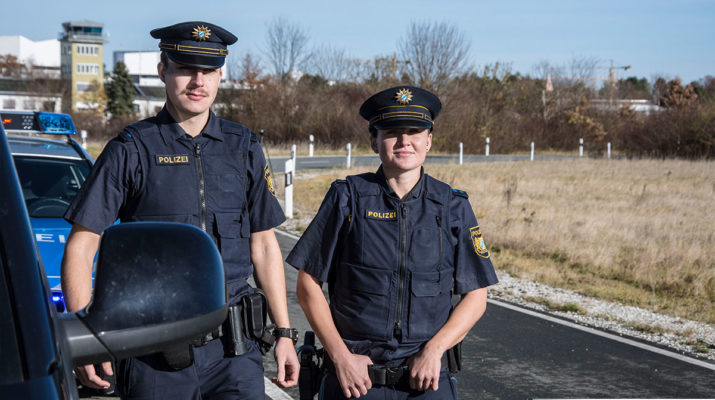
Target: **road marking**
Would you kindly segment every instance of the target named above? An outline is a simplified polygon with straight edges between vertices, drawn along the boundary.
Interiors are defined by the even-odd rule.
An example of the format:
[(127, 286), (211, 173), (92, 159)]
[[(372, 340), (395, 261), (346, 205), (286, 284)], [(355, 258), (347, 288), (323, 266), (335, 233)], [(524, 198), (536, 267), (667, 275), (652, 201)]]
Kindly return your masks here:
[(688, 363), (715, 371), (715, 364), (690, 357), (633, 340), (585, 326), (530, 310), (496, 300), (488, 299), (489, 303), (546, 320), (569, 327), (600, 336), (649, 351)]
[(282, 390), (269, 379), (264, 376), (265, 391), (265, 395), (269, 397), (270, 399), (275, 400), (293, 400), (287, 393)]

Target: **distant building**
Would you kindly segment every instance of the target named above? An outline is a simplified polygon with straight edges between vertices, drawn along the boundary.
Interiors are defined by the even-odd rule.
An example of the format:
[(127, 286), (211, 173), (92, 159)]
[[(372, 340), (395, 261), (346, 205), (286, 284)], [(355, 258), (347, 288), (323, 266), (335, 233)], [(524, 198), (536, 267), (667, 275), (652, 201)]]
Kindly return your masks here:
[(47, 90), (47, 83), (52, 84), (53, 80), (56, 85), (57, 79), (51, 80), (14, 78), (0, 78), (0, 109), (7, 110), (41, 111), (56, 112), (61, 112), (62, 108), (62, 94)]
[(164, 85), (159, 78), (157, 70), (157, 65), (160, 61), (160, 51), (115, 51), (113, 54), (113, 62), (115, 66), (118, 61), (122, 61), (126, 66), (129, 74), (136, 85), (145, 86), (152, 86), (163, 87)]
[(61, 77), (70, 81), (71, 93), (71, 106), (73, 110), (90, 109), (98, 109), (100, 100), (104, 95), (103, 79), (105, 74), (102, 60), (103, 54), (103, 45), (106, 41), (102, 23), (85, 20), (80, 21), (66, 22), (62, 24), (64, 30), (60, 35), (61, 57)]
[(60, 78), (60, 44), (58, 40), (53, 39), (38, 41), (33, 41), (23, 36), (0, 36), (0, 55), (10, 55), (15, 57), (20, 64), (24, 64), (27, 68), (27, 72), (35, 76), (39, 75), (45, 77), (56, 78)]
[(648, 115), (652, 113), (661, 111), (663, 108), (654, 104), (650, 101), (646, 99), (592, 99), (590, 103), (592, 107), (602, 110), (613, 111), (626, 107), (635, 112), (642, 114)]
[(16, 36), (0, 36), (0, 56), (13, 56), (22, 67), (19, 71), (2, 71), (4, 76), (0, 77), (0, 109), (9, 110), (25, 110), (30, 111), (37, 110), (57, 112), (61, 111), (62, 105), (61, 84), (58, 84), (60, 76), (60, 42), (55, 39), (36, 41), (18, 35)]

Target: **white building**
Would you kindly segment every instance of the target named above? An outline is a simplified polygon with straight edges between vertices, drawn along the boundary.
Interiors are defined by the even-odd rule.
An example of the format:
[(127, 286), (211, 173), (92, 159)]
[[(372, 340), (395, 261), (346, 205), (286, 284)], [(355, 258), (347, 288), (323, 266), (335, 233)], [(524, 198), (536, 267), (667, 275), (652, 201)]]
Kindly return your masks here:
[(0, 109), (7, 110), (39, 111), (58, 112), (62, 111), (62, 95), (59, 93), (49, 93), (44, 90), (38, 90), (42, 82), (34, 79), (0, 78)]
[(44, 73), (47, 77), (59, 78), (61, 61), (60, 58), (60, 43), (57, 39), (52, 39), (37, 41), (33, 41), (23, 36), (0, 36), (0, 55), (14, 55), (18, 60), (18, 62), (26, 65), (36, 72)]
[(625, 107), (637, 113), (648, 115), (652, 113), (658, 112), (663, 110), (663, 108), (653, 104), (650, 100), (644, 99), (592, 99), (590, 102), (591, 106), (601, 110), (614, 111)]
[(129, 75), (133, 78), (134, 84), (142, 86), (159, 86), (163, 87), (163, 82), (158, 78), (157, 65), (160, 61), (160, 51), (115, 51), (113, 54), (113, 63), (115, 66), (118, 61), (122, 61), (126, 65)]

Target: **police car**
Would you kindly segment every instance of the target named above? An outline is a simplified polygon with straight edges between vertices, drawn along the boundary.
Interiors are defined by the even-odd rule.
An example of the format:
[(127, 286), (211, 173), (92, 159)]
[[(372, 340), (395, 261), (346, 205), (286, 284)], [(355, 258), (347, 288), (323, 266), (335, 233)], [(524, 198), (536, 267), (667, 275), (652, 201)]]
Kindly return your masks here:
[[(7, 137), (36, 240), (52, 293), (52, 301), (56, 304), (58, 311), (64, 311), (64, 304), (61, 291), (60, 278), (60, 267), (64, 249), (71, 227), (63, 218), (64, 213), (78, 192), (82, 184), (88, 175), (93, 163), (91, 156), (72, 138), (77, 132), (71, 117), (67, 114), (21, 111), (0, 111), (0, 115)], [(57, 139), (47, 138), (50, 134)], [(40, 138), (36, 135), (47, 135)]]

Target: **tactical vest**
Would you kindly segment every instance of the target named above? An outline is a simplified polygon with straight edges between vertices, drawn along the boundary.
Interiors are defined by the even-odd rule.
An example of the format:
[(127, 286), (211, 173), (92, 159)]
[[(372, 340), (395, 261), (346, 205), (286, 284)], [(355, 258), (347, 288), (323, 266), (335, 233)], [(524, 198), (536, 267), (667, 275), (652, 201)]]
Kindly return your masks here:
[(339, 260), (331, 287), (331, 311), (337, 328), (344, 339), (387, 341), (394, 337), (402, 343), (424, 342), (433, 336), (445, 323), (451, 310), (451, 294), (453, 283), (455, 243), (449, 231), (449, 205), (452, 194), (449, 186), (424, 174), (423, 196), (403, 202), (385, 192), (377, 181), (378, 177), (374, 173), (346, 177), (351, 199), (351, 220), (345, 233)]
[(250, 228), (247, 209), (247, 161), (251, 134), (244, 126), (220, 119), (223, 141), (211, 143), (209, 149), (203, 148), (188, 138), (172, 139), (165, 143), (154, 117), (128, 126), (122, 136), (127, 140), (133, 140), (137, 146), (141, 169), (142, 182), (127, 199), (120, 216), (121, 222), (142, 221), (162, 221), (186, 223), (200, 227), (213, 238), (221, 254), (225, 270), (230, 304), (235, 302), (249, 288), (246, 280), (253, 272), (250, 257), (249, 244)]

